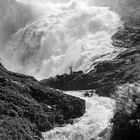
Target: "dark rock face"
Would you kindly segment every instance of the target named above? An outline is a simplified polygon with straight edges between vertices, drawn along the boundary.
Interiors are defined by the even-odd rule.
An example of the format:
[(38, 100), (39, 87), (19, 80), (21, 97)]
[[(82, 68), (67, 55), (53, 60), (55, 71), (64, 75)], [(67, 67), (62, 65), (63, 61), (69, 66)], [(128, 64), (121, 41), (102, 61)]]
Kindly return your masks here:
[(44, 85), (45, 85), (59, 89), (68, 90), (76, 90), (91, 89), (95, 89), (99, 95), (104, 96), (110, 96), (110, 94), (114, 89), (116, 85), (125, 84), (123, 83), (129, 82), (131, 83), (136, 81), (140, 79), (140, 46), (139, 48), (140, 40), (140, 29), (134, 28), (127, 28), (122, 31), (120, 31), (113, 36), (113, 44), (118, 47), (123, 47), (128, 48), (123, 52), (122, 52), (115, 58), (113, 60), (94, 63), (93, 65), (95, 65), (95, 69), (86, 74), (85, 74), (81, 72), (76, 72), (71, 75), (65, 74), (61, 76), (56, 76), (55, 78), (51, 78), (47, 80), (43, 80), (40, 82)]
[(85, 101), (75, 97), (68, 95), (66, 95), (59, 91), (54, 90), (40, 84), (37, 80), (32, 77), (8, 71), (0, 64), (0, 140), (34, 140), (41, 136), (40, 132), (44, 132), (49, 130), (53, 128), (55, 124), (56, 125), (65, 124), (63, 123), (68, 122), (68, 120), (73, 118), (80, 117), (84, 114), (85, 110)]
[[(126, 47), (127, 49), (127, 53), (123, 53), (118, 56), (120, 57), (129, 59), (127, 60), (128, 64), (124, 66), (126, 71), (125, 76), (126, 80), (136, 83), (131, 85), (127, 84), (124, 85), (119, 88), (118, 89), (115, 93), (115, 100), (117, 97), (117, 109), (114, 117), (112, 121), (114, 125), (113, 126), (112, 135), (111, 140), (129, 140), (127, 139), (134, 140), (139, 140), (140, 138), (140, 89), (140, 82), (139, 84), (140, 76), (140, 51), (139, 53), (140, 47), (140, 28), (138, 27), (133, 27), (129, 28), (125, 28), (124, 30), (117, 33), (113, 36), (114, 40), (114, 45), (117, 45), (121, 47)], [(130, 55), (127, 58), (126, 55)]]
[(134, 47), (138, 47), (140, 44), (140, 27), (138, 26), (125, 26), (123, 30), (119, 31), (113, 36), (112, 35), (113, 44), (114, 46), (121, 47), (129, 48)]
[(112, 135), (110, 140), (139, 140), (140, 138), (140, 83), (136, 83), (131, 85), (127, 84), (126, 84), (120, 87), (117, 91), (115, 95), (115, 98), (117, 98), (117, 110), (113, 120), (112, 120), (114, 124), (113, 126)]

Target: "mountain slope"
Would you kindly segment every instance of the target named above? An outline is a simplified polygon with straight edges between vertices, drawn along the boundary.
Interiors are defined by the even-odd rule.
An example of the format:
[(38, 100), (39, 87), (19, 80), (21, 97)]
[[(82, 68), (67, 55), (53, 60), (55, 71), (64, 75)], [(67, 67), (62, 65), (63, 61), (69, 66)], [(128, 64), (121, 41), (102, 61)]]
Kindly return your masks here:
[(7, 70), (1, 65), (0, 66), (0, 139), (3, 140), (32, 140), (40, 136), (40, 132), (44, 132), (49, 130), (53, 128), (54, 126), (63, 124), (68, 122), (69, 119), (71, 119), (82, 116), (85, 111), (85, 101), (75, 97), (68, 95), (66, 95), (53, 89), (51, 89), (41, 85), (39, 82), (32, 77), (16, 73), (11, 72)]

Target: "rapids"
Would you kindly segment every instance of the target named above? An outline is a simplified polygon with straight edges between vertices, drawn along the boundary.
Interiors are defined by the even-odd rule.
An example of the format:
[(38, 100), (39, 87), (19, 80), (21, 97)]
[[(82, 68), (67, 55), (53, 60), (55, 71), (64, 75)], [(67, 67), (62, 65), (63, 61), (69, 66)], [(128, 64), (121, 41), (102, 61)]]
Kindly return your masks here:
[(86, 102), (86, 113), (80, 118), (75, 119), (73, 125), (70, 124), (63, 127), (58, 127), (48, 132), (43, 133), (43, 138), (46, 140), (89, 140), (96, 137), (106, 128), (107, 128), (111, 118), (113, 118), (113, 116), (115, 109), (115, 101), (109, 98), (103, 97), (99, 97), (96, 95), (92, 97), (83, 97), (83, 91), (79, 92), (80, 91), (69, 91), (65, 93), (68, 94), (79, 97), (85, 100)]

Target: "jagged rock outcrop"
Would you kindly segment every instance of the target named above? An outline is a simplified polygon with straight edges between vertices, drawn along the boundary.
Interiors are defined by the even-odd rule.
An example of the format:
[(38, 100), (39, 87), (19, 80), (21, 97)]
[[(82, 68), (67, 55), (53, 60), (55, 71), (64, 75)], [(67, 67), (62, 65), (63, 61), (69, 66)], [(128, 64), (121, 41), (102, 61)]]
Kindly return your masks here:
[[(140, 28), (138, 27), (125, 27), (125, 29), (121, 31), (120, 31), (113, 36), (114, 44), (114, 45), (127, 48), (127, 54), (123, 53), (124, 54), (120, 54), (123, 60), (123, 58), (127, 58), (128, 63), (127, 65), (124, 65), (125, 69), (125, 76), (127, 81), (126, 82), (130, 80), (131, 78), (131, 83), (135, 83), (136, 84), (132, 84), (128, 83), (122, 86), (118, 87), (114, 97), (115, 97), (117, 105), (117, 109), (114, 117), (112, 121), (114, 125), (113, 126), (111, 140), (129, 140), (127, 139), (134, 140), (132, 139), (139, 140), (140, 138), (140, 82), (139, 84), (140, 76)], [(125, 56), (129, 54), (128, 58)]]
[(117, 103), (117, 109), (114, 117), (112, 121), (114, 125), (113, 126), (111, 138), (110, 140), (139, 140), (140, 138), (140, 83), (138, 82), (134, 84), (126, 84), (119, 87), (114, 96), (117, 100), (116, 105)]
[(138, 80), (140, 80), (140, 43), (140, 28), (136, 27), (125, 27), (125, 29), (118, 32), (112, 37), (113, 42), (113, 46), (126, 48), (126, 50), (122, 52), (116, 57), (112, 60), (104, 61), (93, 63), (93, 65), (95, 65), (94, 69), (89, 72), (89, 73), (85, 74), (81, 72), (74, 72), (74, 73), (70, 75), (66, 74), (45, 80), (40, 81), (44, 85), (45, 85), (59, 89), (68, 90), (76, 90), (91, 89), (95, 89), (98, 94), (102, 96), (110, 96), (110, 94), (114, 88), (118, 85), (122, 84), (127, 83), (127, 82), (132, 83)]
[(49, 130), (53, 128), (54, 126), (62, 124), (67, 123), (69, 119), (71, 119), (82, 116), (84, 114), (85, 110), (85, 101), (81, 99), (68, 95), (66, 95), (59, 91), (52, 89), (49, 88), (40, 84), (37, 80), (32, 77), (21, 74), (11, 72), (7, 70), (0, 64), (0, 139), (3, 140), (34, 140), (38, 138), (36, 137), (41, 137), (41, 133), (39, 132), (44, 132)]

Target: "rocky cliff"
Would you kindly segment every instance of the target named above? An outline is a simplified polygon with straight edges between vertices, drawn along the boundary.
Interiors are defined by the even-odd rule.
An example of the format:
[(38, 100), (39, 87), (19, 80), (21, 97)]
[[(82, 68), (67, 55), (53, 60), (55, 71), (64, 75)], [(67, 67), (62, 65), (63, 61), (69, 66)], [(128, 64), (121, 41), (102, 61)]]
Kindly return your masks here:
[[(128, 64), (123, 66), (126, 70), (126, 77), (130, 76), (129, 77), (129, 79), (125, 82), (132, 82), (133, 84), (128, 83), (118, 87), (114, 97), (115, 97), (117, 105), (117, 109), (113, 120), (112, 121), (114, 125), (113, 126), (111, 140), (129, 140), (127, 139), (134, 140), (132, 139), (139, 140), (140, 138), (140, 82), (139, 84), (140, 76), (140, 52), (139, 54), (140, 46), (140, 29), (139, 27), (135, 27), (127, 28), (127, 27), (122, 31), (120, 31), (114, 35), (114, 45), (127, 48), (127, 51), (130, 51), (129, 56), (129, 58), (127, 58)], [(131, 81), (129, 81), (130, 77), (131, 77)], [(125, 54), (124, 57), (126, 57)]]
[(0, 139), (3, 140), (34, 140), (42, 136), (40, 132), (44, 132), (49, 130), (53, 128), (55, 126), (61, 125), (69, 122), (69, 120), (83, 115), (85, 111), (85, 101), (75, 97), (68, 95), (66, 95), (59, 91), (52, 89), (49, 88), (40, 84), (37, 80), (32, 77), (16, 73), (11, 72), (7, 70), (0, 64)]
[(115, 34), (112, 38), (113, 42), (113, 45), (118, 48), (118, 47), (125, 48), (125, 50), (119, 54), (112, 60), (102, 61), (93, 63), (91, 67), (94, 65), (94, 69), (90, 71), (90, 72), (86, 74), (82, 72), (74, 72), (73, 74), (69, 75), (70, 74), (66, 74), (59, 76), (59, 75), (54, 78), (52, 78), (45, 80), (40, 81), (43, 85), (47, 85), (58, 89), (69, 90), (76, 90), (91, 89), (95, 89), (99, 95), (106, 96), (110, 96), (111, 91), (117, 86), (115, 85), (120, 85), (128, 82), (132, 83), (140, 79), (140, 67), (139, 69), (140, 63), (140, 45), (139, 47), (140, 41), (140, 28), (136, 27), (126, 27), (122, 30), (121, 30)]
[[(107, 61), (101, 61), (93, 64), (95, 69), (86, 74), (82, 72), (76, 72), (70, 75), (66, 74), (61, 76), (56, 76), (55, 78), (51, 78), (47, 80), (43, 80), (40, 82), (44, 85), (48, 85), (55, 88), (67, 90), (84, 89), (95, 89), (97, 93), (102, 96), (108, 96), (112, 95), (116, 101), (116, 112), (112, 121), (113, 125), (111, 133), (109, 135), (111, 140), (139, 140), (140, 138), (140, 82), (139, 84), (140, 78), (140, 28), (132, 26), (125, 26), (124, 28), (112, 36), (113, 44), (116, 47), (125, 48), (123, 52), (118, 55), (113, 60)], [(108, 136), (106, 139), (107, 132), (105, 132), (105, 135), (101, 137), (108, 140)]]

